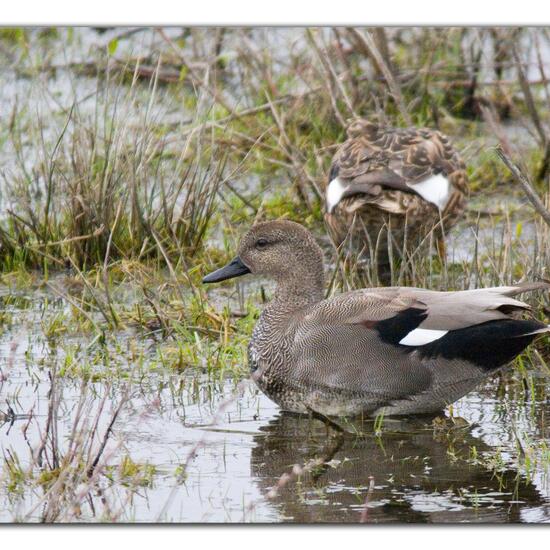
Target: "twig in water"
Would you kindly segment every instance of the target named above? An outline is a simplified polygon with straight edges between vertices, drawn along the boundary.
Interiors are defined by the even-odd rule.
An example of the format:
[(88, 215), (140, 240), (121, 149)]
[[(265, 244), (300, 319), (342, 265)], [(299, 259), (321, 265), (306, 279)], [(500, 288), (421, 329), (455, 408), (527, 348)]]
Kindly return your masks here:
[(88, 477), (92, 477), (93, 473), (96, 468), (105, 449), (107, 443), (112, 432), (112, 429), (117, 418), (124, 405), (126, 404), (129, 398), (128, 393), (126, 392), (112, 416), (109, 424), (105, 432), (99, 449), (90, 467), (88, 468), (87, 473)]
[(375, 481), (373, 476), (369, 476), (369, 487), (360, 519), (360, 523), (366, 523), (368, 520), (368, 505), (372, 496), (374, 488)]

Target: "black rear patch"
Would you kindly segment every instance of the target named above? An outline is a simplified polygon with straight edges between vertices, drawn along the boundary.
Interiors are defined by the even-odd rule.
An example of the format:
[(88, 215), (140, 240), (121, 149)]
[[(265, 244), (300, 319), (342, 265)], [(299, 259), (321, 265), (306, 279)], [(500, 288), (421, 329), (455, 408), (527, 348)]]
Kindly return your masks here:
[(446, 359), (461, 359), (471, 362), (488, 371), (498, 368), (508, 363), (518, 355), (535, 339), (537, 334), (527, 334), (545, 327), (545, 325), (537, 321), (529, 320), (517, 320), (508, 319), (488, 322), (462, 329), (450, 331), (444, 336), (426, 345), (414, 348), (424, 357), (433, 358), (442, 357)]
[(408, 334), (419, 326), (422, 321), (427, 317), (426, 311), (419, 308), (409, 308), (400, 312), (395, 316), (385, 320), (379, 321), (374, 325), (374, 329), (379, 333), (380, 337), (384, 342), (396, 345)]
[(330, 169), (329, 178), (328, 184), (329, 182), (329, 184), (338, 176), (339, 172), (339, 167), (337, 163), (333, 163)]

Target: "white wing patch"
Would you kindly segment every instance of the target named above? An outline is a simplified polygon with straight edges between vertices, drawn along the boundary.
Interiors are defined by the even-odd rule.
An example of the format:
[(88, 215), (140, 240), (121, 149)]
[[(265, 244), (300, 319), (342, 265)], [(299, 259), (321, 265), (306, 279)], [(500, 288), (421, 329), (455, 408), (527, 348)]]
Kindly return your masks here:
[(427, 201), (437, 206), (441, 210), (443, 210), (447, 204), (453, 189), (447, 178), (441, 174), (437, 174), (419, 183), (413, 184), (406, 183), (407, 185)]
[(403, 345), (410, 346), (421, 346), (427, 344), (443, 337), (449, 331), (445, 330), (436, 330), (428, 329), (416, 328), (406, 335), (399, 343)]
[(331, 213), (340, 201), (346, 189), (346, 188), (339, 179), (338, 177), (330, 182), (326, 190), (326, 204), (327, 212)]

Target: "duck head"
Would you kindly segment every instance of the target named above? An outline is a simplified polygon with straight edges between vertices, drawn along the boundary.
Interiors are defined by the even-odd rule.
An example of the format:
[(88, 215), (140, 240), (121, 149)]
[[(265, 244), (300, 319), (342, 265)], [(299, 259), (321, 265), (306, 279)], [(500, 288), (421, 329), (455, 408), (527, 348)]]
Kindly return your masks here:
[(323, 277), (323, 260), (322, 251), (309, 231), (300, 224), (286, 220), (278, 220), (256, 224), (243, 237), (238, 248), (238, 255), (228, 264), (203, 278), (203, 283), (213, 283), (244, 275), (249, 273), (266, 276), (279, 282), (299, 278), (305, 281), (313, 279), (317, 282)]

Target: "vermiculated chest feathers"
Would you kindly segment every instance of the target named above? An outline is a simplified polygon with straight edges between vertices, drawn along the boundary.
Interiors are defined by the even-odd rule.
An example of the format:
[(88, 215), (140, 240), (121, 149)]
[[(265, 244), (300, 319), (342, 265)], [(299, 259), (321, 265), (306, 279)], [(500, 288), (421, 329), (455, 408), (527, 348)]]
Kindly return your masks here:
[(258, 386), (268, 397), (287, 410), (297, 410), (298, 403), (302, 400), (301, 390), (292, 383), (292, 346), (294, 339), (294, 333), (285, 321), (286, 315), (278, 315), (268, 307), (262, 314), (255, 327), (248, 348), (248, 361), (252, 377)]

